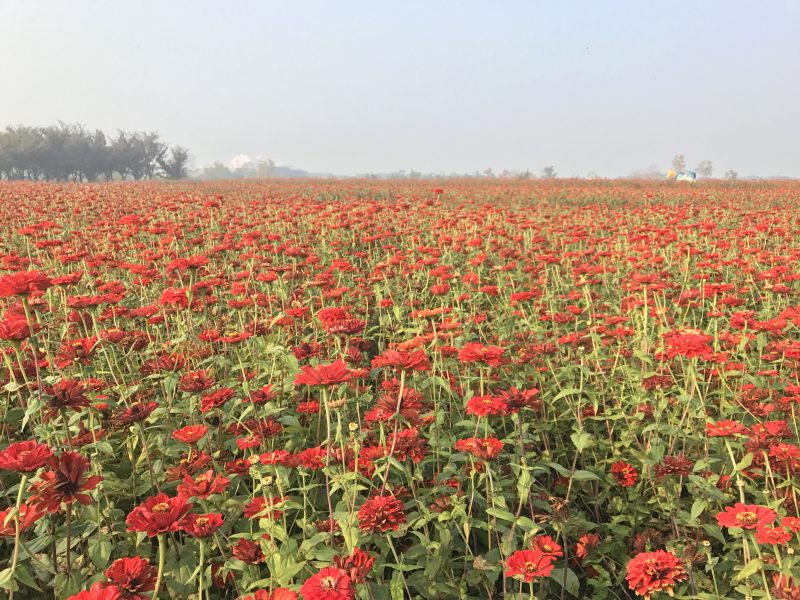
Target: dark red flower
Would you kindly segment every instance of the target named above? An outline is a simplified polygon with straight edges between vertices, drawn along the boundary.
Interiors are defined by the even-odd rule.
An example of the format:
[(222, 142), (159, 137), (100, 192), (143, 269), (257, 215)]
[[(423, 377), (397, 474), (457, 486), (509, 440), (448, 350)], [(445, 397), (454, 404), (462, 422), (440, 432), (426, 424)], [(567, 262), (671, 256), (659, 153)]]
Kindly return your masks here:
[(114, 561), (110, 567), (105, 571), (106, 578), (117, 586), (121, 591), (121, 598), (128, 600), (150, 600), (150, 593), (155, 587), (157, 572), (156, 567), (151, 565), (147, 559), (138, 556), (121, 558)]
[[(36, 523), (43, 516), (44, 511), (41, 506), (33, 504), (29, 505), (24, 503), (20, 505), (18, 516), (20, 523), (20, 531), (24, 531)], [(15, 535), (16, 529), (14, 516), (9, 519), (9, 515), (14, 511), (14, 507), (10, 507), (0, 512), (0, 537), (11, 537)]]
[(50, 513), (58, 511), (62, 503), (70, 504), (76, 501), (87, 506), (93, 501), (86, 492), (93, 490), (103, 478), (97, 475), (86, 478), (85, 474), (91, 463), (87, 458), (75, 452), (67, 451), (56, 457), (51, 458), (48, 462), (48, 466), (52, 469), (42, 473), (39, 480), (31, 488), (32, 493), (31, 503), (38, 503)]
[(382, 495), (378, 496), (374, 496), (366, 501), (361, 507), (358, 512), (359, 528), (363, 531), (373, 533), (380, 532), (382, 533), (390, 530), (397, 531), (400, 526), (406, 522), (406, 518), (403, 505), (397, 498), (391, 495)]

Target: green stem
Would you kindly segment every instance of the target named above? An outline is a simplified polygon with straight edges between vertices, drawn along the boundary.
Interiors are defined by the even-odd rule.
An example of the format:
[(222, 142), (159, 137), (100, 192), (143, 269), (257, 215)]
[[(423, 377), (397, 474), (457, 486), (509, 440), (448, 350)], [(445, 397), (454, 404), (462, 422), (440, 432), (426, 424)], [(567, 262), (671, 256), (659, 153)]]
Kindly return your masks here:
[(157, 599), (161, 585), (165, 561), (165, 545), (164, 534), (158, 534), (158, 567), (157, 578), (152, 597), (153, 600)]
[(200, 545), (199, 550), (199, 573), (198, 596), (198, 600), (203, 600), (204, 569), (204, 543), (202, 539), (198, 541)]
[[(15, 539), (11, 567), (12, 575), (15, 570), (18, 561), (20, 544), (21, 523), (20, 516), (20, 507), (22, 503), (23, 494), (28, 478), (28, 474), (23, 474), (20, 483), (16, 501), (14, 518), (15, 522)], [(14, 591), (13, 588), (9, 590), (9, 600), (13, 600)]]

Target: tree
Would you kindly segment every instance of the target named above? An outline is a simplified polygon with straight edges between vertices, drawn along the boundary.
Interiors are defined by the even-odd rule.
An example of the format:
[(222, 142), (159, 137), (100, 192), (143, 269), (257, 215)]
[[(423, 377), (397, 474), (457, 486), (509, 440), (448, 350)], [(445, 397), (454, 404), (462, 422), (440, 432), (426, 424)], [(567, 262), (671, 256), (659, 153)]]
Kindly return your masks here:
[(210, 167), (205, 167), (202, 174), (202, 179), (231, 179), (232, 174), (229, 168), (221, 162), (216, 162)]
[(725, 179), (728, 180), (734, 181), (738, 179), (738, 173), (734, 170), (728, 170), (725, 175)]
[(163, 172), (164, 177), (170, 179), (183, 179), (187, 177), (187, 166), (190, 156), (188, 150), (181, 146), (175, 146), (170, 149), (170, 155), (169, 159), (164, 155), (158, 156), (156, 159)]
[(711, 177), (713, 172), (713, 166), (712, 161), (708, 160), (702, 160), (695, 169), (696, 172), (706, 177)]
[(672, 165), (672, 169), (677, 172), (686, 171), (686, 165), (685, 156), (682, 154), (673, 156)]
[(554, 166), (550, 165), (542, 169), (542, 178), (548, 179), (552, 179), (558, 177)]

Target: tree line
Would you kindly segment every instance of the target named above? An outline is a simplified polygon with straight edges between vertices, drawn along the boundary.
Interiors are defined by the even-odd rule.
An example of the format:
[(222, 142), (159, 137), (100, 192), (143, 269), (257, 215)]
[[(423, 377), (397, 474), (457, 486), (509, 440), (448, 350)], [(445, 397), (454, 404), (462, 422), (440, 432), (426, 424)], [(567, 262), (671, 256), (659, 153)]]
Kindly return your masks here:
[(93, 181), (131, 178), (136, 180), (157, 178), (180, 179), (186, 177), (190, 151), (180, 146), (169, 146), (161, 141), (159, 134), (155, 132), (132, 132), (118, 131), (115, 137), (108, 136), (101, 130), (88, 130), (83, 125), (61, 123), (49, 127), (11, 126), (0, 132), (0, 179), (21, 180)]

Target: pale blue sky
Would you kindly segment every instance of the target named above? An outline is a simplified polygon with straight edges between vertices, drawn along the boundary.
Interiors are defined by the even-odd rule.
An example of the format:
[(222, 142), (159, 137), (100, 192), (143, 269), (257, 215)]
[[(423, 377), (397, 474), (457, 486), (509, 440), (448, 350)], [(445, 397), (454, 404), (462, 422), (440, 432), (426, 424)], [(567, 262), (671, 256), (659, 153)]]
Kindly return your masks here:
[(59, 119), (104, 129), (159, 130), (165, 140), (190, 147), (200, 165), (246, 152), (312, 170), (343, 174), (410, 169), (445, 172), (556, 167), (559, 174), (618, 176), (654, 163), (666, 171), (674, 153), (685, 153), (690, 167), (703, 159), (713, 160), (718, 175), (731, 168), (745, 174), (800, 176), (800, 1), (607, 2), (423, 1), (160, 1), (4, 0), (0, 1), (0, 124), (50, 124)]

